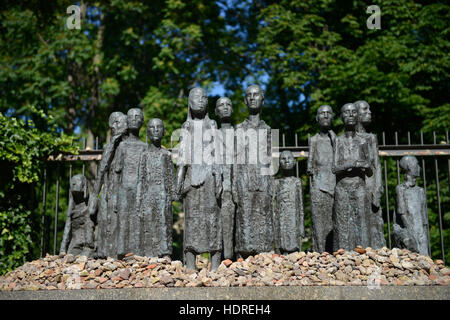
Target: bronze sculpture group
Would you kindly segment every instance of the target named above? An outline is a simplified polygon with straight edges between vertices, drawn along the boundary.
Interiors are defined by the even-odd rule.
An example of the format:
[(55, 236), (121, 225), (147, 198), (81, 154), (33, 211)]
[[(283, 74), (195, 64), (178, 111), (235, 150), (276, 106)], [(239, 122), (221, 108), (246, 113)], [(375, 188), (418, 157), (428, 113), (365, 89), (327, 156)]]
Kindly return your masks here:
[[(130, 109), (126, 115), (119, 112), (112, 113), (109, 120), (112, 137), (110, 143), (105, 146), (91, 198), (84, 194), (86, 179), (81, 174), (71, 178), (71, 197), (61, 251), (98, 257), (122, 258), (128, 253), (152, 257), (170, 256), (172, 252), (173, 201), (182, 200), (185, 217), (183, 247), (186, 268), (195, 269), (196, 254), (210, 253), (212, 270), (217, 269), (223, 259), (238, 258), (274, 250), (282, 255), (301, 250), (302, 240), (305, 235), (302, 181), (294, 174), (296, 161), (291, 151), (284, 151), (279, 155), (280, 177), (276, 179), (270, 170), (272, 158), (271, 129), (260, 117), (265, 95), (259, 85), (247, 87), (245, 98), (250, 117), (234, 127), (231, 123), (232, 105), (230, 98), (222, 97), (217, 100), (215, 113), (220, 122), (220, 129), (207, 113), (208, 100), (205, 89), (195, 88), (189, 92), (187, 120), (182, 125), (175, 171), (171, 153), (160, 145), (165, 132), (163, 121), (156, 118), (149, 120), (147, 127), (148, 144), (139, 140), (139, 131), (144, 122), (142, 111), (137, 108)], [(385, 246), (384, 225), (380, 207), (380, 199), (383, 193), (377, 137), (365, 130), (371, 119), (370, 107), (364, 100), (346, 104), (340, 109), (345, 132), (337, 137), (331, 128), (334, 116), (331, 106), (325, 105), (318, 108), (316, 119), (321, 130), (310, 139), (307, 172), (311, 179), (312, 249), (317, 252), (331, 252), (340, 249), (351, 250), (358, 246), (377, 248)], [(415, 157), (406, 157), (399, 162), (405, 171), (405, 181), (397, 187), (397, 207), (393, 234), (395, 245), (429, 255), (427, 232), (426, 201), (424, 190), (414, 184), (420, 168)], [(94, 242), (94, 221), (97, 225), (97, 236)]]

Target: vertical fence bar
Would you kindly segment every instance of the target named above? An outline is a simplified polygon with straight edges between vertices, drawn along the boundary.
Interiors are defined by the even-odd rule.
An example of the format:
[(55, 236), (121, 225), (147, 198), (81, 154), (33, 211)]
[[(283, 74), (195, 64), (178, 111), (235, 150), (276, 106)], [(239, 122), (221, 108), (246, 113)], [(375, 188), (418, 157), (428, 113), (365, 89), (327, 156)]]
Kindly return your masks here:
[[(400, 182), (400, 176), (399, 161), (397, 157), (396, 161), (397, 173), (397, 183), (399, 186)], [(398, 145), (398, 134), (399, 133), (395, 132), (395, 144)]]
[[(308, 180), (309, 184), (310, 191), (311, 190), (312, 182), (312, 178), (309, 174), (308, 176)], [(308, 132), (308, 152), (311, 152), (310, 145), (310, 135)]]
[[(442, 259), (445, 265), (445, 258), (444, 245), (443, 236), (442, 217), (441, 206), (440, 191), (440, 187), (438, 167), (438, 161), (436, 156), (435, 159), (435, 169), (436, 187), (438, 202), (439, 225), (440, 237), (441, 245)], [(436, 134), (434, 130), (433, 132), (433, 139), (435, 146), (436, 144)]]
[(43, 176), (43, 195), (42, 202), (43, 208), (41, 220), (41, 233), (40, 254), (40, 258), (42, 258), (44, 254), (44, 247), (45, 243), (44, 240), (45, 228), (46, 208), (46, 202), (47, 194), (46, 196), (47, 176), (47, 165), (48, 164), (44, 163)]
[[(384, 159), (384, 174), (385, 186), (386, 198), (385, 196), (386, 202), (386, 212), (388, 227), (388, 244), (390, 250), (391, 248), (391, 225), (390, 221), (389, 202), (389, 196), (387, 172), (387, 163), (385, 157)], [(385, 137), (385, 133), (383, 130), (382, 136), (383, 146), (387, 145), (386, 144)]]
[(54, 238), (53, 255), (56, 255), (57, 239), (58, 219), (59, 196), (59, 192), (60, 172), (60, 166), (58, 162), (57, 166), (56, 171), (57, 169), (56, 188), (56, 192), (55, 197), (56, 195), (55, 209), (54, 228)]
[[(426, 181), (425, 164), (425, 160), (423, 156), (422, 158), (422, 168), (423, 184), (425, 193), (426, 195), (427, 187)], [(427, 229), (428, 241), (428, 250), (430, 253), (431, 255), (431, 245), (430, 232), (429, 228), (430, 228), (429, 220), (428, 209), (426, 213), (427, 217), (428, 225)], [(421, 145), (424, 145), (423, 135), (423, 131), (420, 131), (420, 135)]]
[[(450, 190), (450, 157), (447, 158), (448, 166), (448, 174), (449, 188), (449, 192)], [(446, 143), (449, 144), (450, 144), (449, 137), (449, 133), (450, 132), (446, 131)]]
[[(299, 175), (299, 168), (298, 161), (296, 161), (296, 176), (297, 178), (301, 177)], [(295, 134), (295, 147), (299, 146), (298, 145), (298, 137), (296, 132)], [(450, 159), (449, 162), (450, 164)]]
[[(87, 149), (86, 148), (86, 138), (83, 138), (83, 150)], [(85, 165), (83, 160), (82, 171), (82, 173), (85, 177)]]
[[(86, 171), (85, 166), (85, 161), (83, 161), (82, 169), (82, 173), (87, 179), (85, 172)], [(83, 150), (86, 150), (87, 139), (85, 137), (83, 140)], [(86, 198), (88, 191), (88, 183), (86, 183), (85, 186), (84, 194)]]

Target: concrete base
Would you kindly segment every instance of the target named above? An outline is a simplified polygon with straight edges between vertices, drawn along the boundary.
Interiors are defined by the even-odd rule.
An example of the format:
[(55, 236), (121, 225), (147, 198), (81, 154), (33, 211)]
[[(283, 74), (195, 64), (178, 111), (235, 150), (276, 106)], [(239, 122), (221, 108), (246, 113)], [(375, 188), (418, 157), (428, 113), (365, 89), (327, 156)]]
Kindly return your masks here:
[(336, 286), (309, 286), (307, 287), (226, 287), (178, 288), (149, 288), (82, 290), (20, 291), (0, 291), (0, 300), (450, 300), (450, 288), (446, 286), (383, 286), (379, 288), (370, 289), (366, 287)]

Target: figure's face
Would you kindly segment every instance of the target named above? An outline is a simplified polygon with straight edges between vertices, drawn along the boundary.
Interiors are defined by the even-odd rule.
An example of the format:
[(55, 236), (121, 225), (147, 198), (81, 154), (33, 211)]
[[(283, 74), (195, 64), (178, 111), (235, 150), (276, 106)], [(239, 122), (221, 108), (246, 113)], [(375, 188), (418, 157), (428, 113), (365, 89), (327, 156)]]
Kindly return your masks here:
[(208, 102), (208, 99), (205, 91), (201, 89), (197, 89), (192, 92), (189, 97), (189, 106), (193, 112), (198, 113), (202, 113), (206, 111)]
[(148, 125), (147, 132), (148, 138), (152, 141), (161, 141), (161, 140), (164, 135), (164, 125), (161, 119), (151, 119)]
[(84, 194), (84, 189), (85, 187), (84, 182), (81, 175), (76, 175), (71, 178), (70, 183), (72, 192), (76, 192), (78, 193), (83, 192)]
[(344, 123), (344, 125), (356, 125), (357, 121), (357, 114), (358, 116), (357, 110), (355, 105), (351, 104), (348, 104), (342, 111), (342, 119)]
[(260, 87), (256, 86), (252, 86), (247, 89), (245, 97), (245, 102), (248, 108), (251, 109), (256, 110), (260, 110), (263, 104), (264, 100), (263, 94)]
[(330, 127), (332, 123), (333, 117), (333, 112), (330, 106), (321, 106), (318, 110), (316, 119), (321, 127)]
[(292, 153), (290, 152), (282, 152), (280, 156), (280, 164), (282, 169), (286, 170), (290, 170), (294, 168), (295, 164), (295, 160)]
[(117, 120), (117, 134), (122, 134), (126, 132), (128, 128), (127, 121), (127, 116), (125, 115), (120, 115)]
[(128, 128), (127, 123), (127, 116), (122, 114), (123, 115), (117, 115), (113, 120), (111, 129), (112, 135), (123, 134), (127, 129)]
[(417, 159), (416, 158), (412, 158), (409, 165), (409, 174), (410, 174), (415, 177), (419, 177), (420, 175), (420, 167)]
[(361, 123), (365, 124), (369, 124), (371, 121), (371, 114), (370, 107), (368, 104), (364, 103), (359, 103), (358, 108), (358, 119)]
[(143, 117), (142, 111), (139, 109), (130, 109), (127, 114), (127, 124), (129, 129), (134, 130), (138, 130), (142, 127), (143, 121), (144, 120)]
[(217, 115), (220, 119), (229, 118), (231, 118), (232, 112), (232, 104), (230, 99), (226, 98), (220, 98), (218, 102), (217, 103), (216, 111)]

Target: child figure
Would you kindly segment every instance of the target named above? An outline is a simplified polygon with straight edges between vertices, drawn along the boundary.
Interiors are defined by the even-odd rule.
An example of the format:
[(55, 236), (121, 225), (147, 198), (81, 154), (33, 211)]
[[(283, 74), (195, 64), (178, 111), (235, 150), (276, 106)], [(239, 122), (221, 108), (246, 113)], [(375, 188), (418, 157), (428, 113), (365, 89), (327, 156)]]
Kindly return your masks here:
[(91, 219), (88, 210), (88, 196), (85, 196), (85, 187), (87, 182), (85, 176), (81, 174), (77, 174), (70, 179), (70, 196), (68, 210), (62, 243), (61, 244), (60, 253), (64, 253), (76, 255), (83, 255), (88, 257), (92, 257), (94, 253), (94, 231), (95, 227), (94, 223)]
[(302, 184), (301, 179), (296, 177), (294, 173), (295, 160), (291, 151), (283, 151), (280, 156), (280, 166), (283, 177), (279, 179), (275, 180), (275, 189), (274, 195), (275, 199), (274, 210), (275, 242), (275, 249), (278, 253), (287, 254), (301, 250), (302, 237), (304, 237), (304, 214), (302, 188)]
[(428, 227), (427, 210), (426, 195), (424, 189), (416, 185), (416, 178), (420, 176), (420, 167), (417, 160), (414, 156), (404, 156), (400, 161), (400, 166), (405, 172), (404, 181), (396, 187), (396, 211), (394, 217), (393, 238), (395, 246), (399, 248), (405, 248), (423, 255), (430, 255), (429, 248)]
[(171, 256), (172, 252), (172, 232), (173, 224), (172, 201), (175, 200), (174, 195), (174, 188), (175, 178), (173, 165), (170, 153), (161, 147), (161, 140), (165, 133), (164, 125), (162, 120), (156, 118), (149, 120), (147, 128), (147, 135), (150, 142), (148, 149), (141, 154), (139, 161), (136, 206), (139, 222), (140, 220), (139, 230), (135, 230), (139, 245), (137, 254), (142, 256), (153, 257)]

